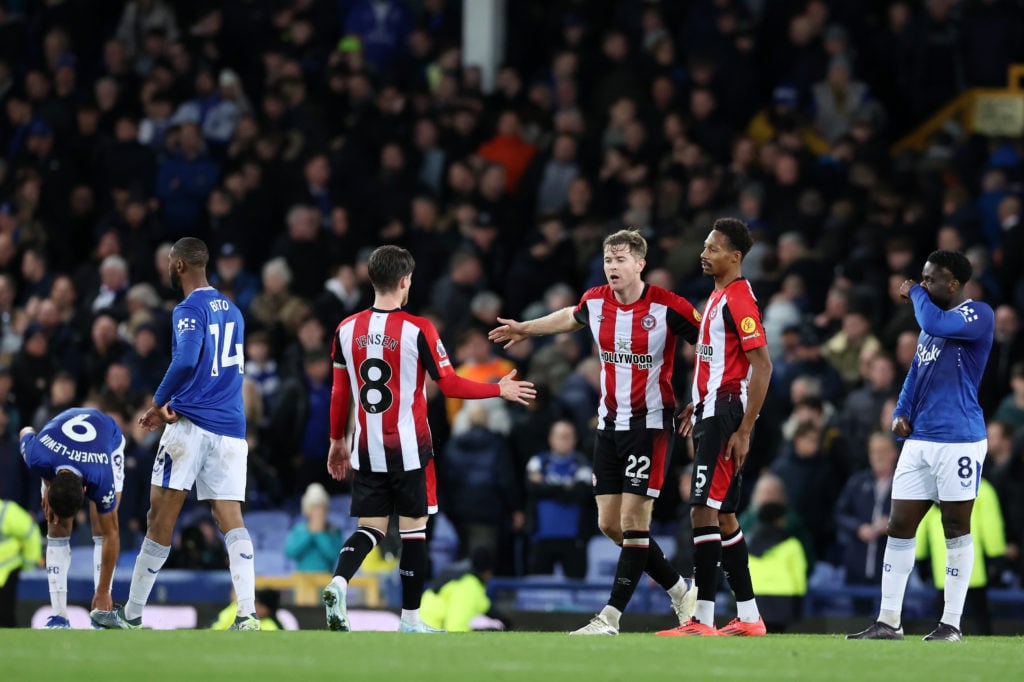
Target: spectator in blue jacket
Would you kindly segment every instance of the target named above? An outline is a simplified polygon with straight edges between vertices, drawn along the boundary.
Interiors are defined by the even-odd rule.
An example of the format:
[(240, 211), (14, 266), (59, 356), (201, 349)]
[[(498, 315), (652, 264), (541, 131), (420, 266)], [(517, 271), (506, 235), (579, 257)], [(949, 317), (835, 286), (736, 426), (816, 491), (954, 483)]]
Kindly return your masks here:
[(846, 584), (879, 584), (881, 579), (881, 563), (886, 541), (888, 520), (891, 506), (891, 489), (898, 453), (897, 446), (891, 435), (877, 430), (868, 438), (868, 457), (870, 468), (854, 473), (846, 483), (839, 497), (835, 512), (838, 543), (842, 557), (842, 564), (846, 570)]
[(184, 236), (201, 236), (205, 239), (206, 224), (204, 214), (207, 197), (216, 186), (221, 173), (220, 167), (206, 152), (198, 122), (184, 115), (178, 122), (178, 129), (168, 136), (168, 156), (160, 162), (157, 174), (157, 195), (161, 202), (164, 233), (164, 239), (174, 240)]

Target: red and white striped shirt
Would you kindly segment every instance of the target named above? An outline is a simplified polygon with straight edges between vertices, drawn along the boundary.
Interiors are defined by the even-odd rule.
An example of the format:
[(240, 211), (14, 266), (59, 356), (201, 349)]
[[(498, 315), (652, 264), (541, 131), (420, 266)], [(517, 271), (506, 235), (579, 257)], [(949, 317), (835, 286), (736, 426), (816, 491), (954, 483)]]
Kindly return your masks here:
[(680, 296), (656, 286), (646, 284), (639, 300), (626, 306), (617, 301), (608, 284), (588, 290), (574, 310), (574, 319), (590, 328), (600, 354), (602, 395), (598, 411), (598, 428), (607, 430), (654, 429), (671, 428), (675, 403), (671, 383), (678, 336), (694, 342), (701, 316), (690, 303)]
[(751, 364), (744, 353), (767, 344), (759, 308), (750, 284), (746, 279), (738, 278), (722, 289), (713, 291), (705, 306), (697, 345), (692, 390), (692, 399), (695, 407), (694, 419), (714, 416), (717, 401), (726, 397), (738, 397), (745, 411), (747, 403), (747, 388), (751, 373)]
[(355, 396), (358, 401), (352, 447), (352, 469), (376, 472), (412, 471), (427, 466), (433, 455), (431, 432), (428, 424), (425, 385), (426, 372), (436, 381), (454, 374), (447, 352), (432, 322), (400, 310), (384, 311), (371, 308), (344, 319), (338, 326), (333, 343), (332, 359), (336, 368), (346, 370)]

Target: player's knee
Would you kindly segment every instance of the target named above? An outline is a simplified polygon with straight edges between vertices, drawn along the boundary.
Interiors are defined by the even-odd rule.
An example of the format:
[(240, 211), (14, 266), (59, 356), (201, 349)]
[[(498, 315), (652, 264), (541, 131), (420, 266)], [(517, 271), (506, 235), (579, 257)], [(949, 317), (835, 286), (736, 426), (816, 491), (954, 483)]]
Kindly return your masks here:
[(970, 533), (970, 517), (965, 520), (951, 514), (944, 514), (942, 518), (942, 524), (945, 538), (949, 539), (963, 536)]
[(622, 543), (622, 529), (620, 523), (614, 520), (599, 520), (599, 528), (602, 533), (603, 534), (617, 544)]

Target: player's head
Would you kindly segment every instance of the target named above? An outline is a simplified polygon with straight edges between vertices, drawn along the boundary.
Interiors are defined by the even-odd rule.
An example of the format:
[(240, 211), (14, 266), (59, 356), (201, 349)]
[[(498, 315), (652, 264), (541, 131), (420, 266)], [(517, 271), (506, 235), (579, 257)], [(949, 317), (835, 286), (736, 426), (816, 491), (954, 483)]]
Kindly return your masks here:
[(972, 267), (968, 259), (962, 252), (947, 250), (937, 250), (930, 254), (923, 269), (921, 286), (926, 289), (932, 301), (941, 308), (948, 308), (954, 301), (958, 301), (963, 295), (963, 287), (970, 279), (973, 273)]
[(720, 218), (713, 224), (712, 229), (704, 243), (704, 247), (700, 256), (703, 273), (714, 277), (725, 276), (735, 270), (737, 276), (743, 259), (753, 246), (753, 240), (747, 226), (743, 221), (733, 218)]
[(47, 497), (49, 508), (58, 518), (63, 519), (74, 517), (81, 508), (84, 500), (84, 490), (82, 476), (69, 469), (60, 469), (49, 484)]
[(408, 292), (415, 265), (414, 258), (408, 250), (394, 245), (387, 245), (376, 248), (371, 254), (367, 266), (369, 279), (374, 289), (377, 294), (390, 294), (401, 290), (403, 294), (402, 305), (406, 304), (408, 297)]
[(186, 273), (200, 274), (205, 278), (206, 267), (209, 260), (209, 251), (206, 244), (202, 240), (192, 237), (186, 237), (176, 241), (169, 252), (168, 261), (170, 281), (174, 289), (181, 289), (181, 277)]
[(609, 284), (613, 291), (622, 291), (640, 282), (643, 269), (646, 263), (647, 243), (645, 239), (637, 230), (624, 229), (607, 236), (603, 243), (604, 265), (604, 273)]

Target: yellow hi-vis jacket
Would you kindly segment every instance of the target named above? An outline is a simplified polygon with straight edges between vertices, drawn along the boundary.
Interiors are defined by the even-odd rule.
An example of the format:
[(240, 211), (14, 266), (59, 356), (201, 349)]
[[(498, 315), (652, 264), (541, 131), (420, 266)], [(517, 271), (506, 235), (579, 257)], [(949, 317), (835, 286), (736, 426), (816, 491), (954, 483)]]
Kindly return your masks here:
[(38, 562), (42, 554), (42, 542), (39, 528), (32, 516), (14, 501), (0, 500), (0, 586), (5, 585), (11, 573), (25, 566), (33, 566)]
[(770, 549), (760, 556), (749, 555), (749, 567), (754, 593), (760, 596), (804, 596), (807, 590), (807, 561), (803, 547), (797, 537), (791, 536)]
[[(974, 588), (987, 586), (985, 559), (1003, 556), (1006, 551), (1004, 524), (997, 493), (992, 485), (986, 479), (981, 479), (971, 518), (970, 528), (975, 551), (969, 587)], [(925, 515), (918, 529), (916, 541), (916, 559), (931, 557), (934, 585), (939, 590), (944, 590), (946, 566), (946, 547), (940, 509), (936, 504)]]

